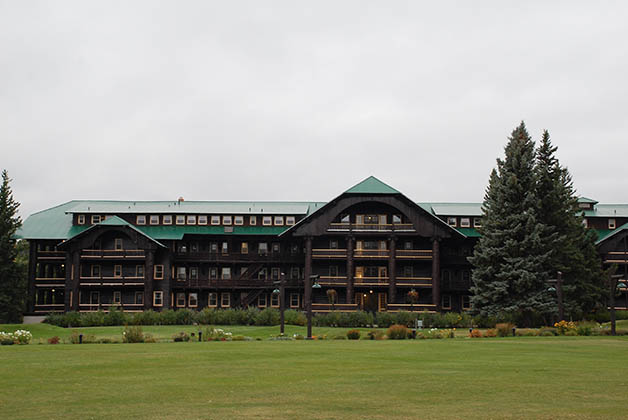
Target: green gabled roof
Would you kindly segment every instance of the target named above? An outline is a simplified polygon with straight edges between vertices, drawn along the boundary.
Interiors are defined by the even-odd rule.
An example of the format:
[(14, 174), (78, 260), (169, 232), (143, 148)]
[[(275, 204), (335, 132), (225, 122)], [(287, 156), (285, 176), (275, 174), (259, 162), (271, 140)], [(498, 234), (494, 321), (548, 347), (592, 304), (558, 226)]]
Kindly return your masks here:
[(32, 214), (25, 220), (22, 226), (16, 233), (16, 238), (20, 239), (43, 240), (51, 239), (58, 240), (66, 239), (88, 228), (90, 226), (72, 226), (72, 216), (67, 214), (67, 210), (75, 206), (77, 201), (72, 201)]
[(585, 197), (578, 197), (578, 203), (582, 203), (597, 204), (598, 202), (598, 201)]
[(608, 229), (597, 229), (595, 230), (598, 235), (598, 240), (596, 241), (596, 245), (597, 245), (606, 240), (610, 238), (616, 234), (623, 231), (628, 230), (628, 223), (627, 223), (620, 226), (615, 229), (610, 230)]
[(290, 227), (269, 227), (247, 226), (233, 226), (232, 230), (223, 226), (178, 226), (174, 225), (172, 226), (136, 226), (136, 228), (152, 238), (160, 240), (180, 240), (186, 235), (232, 235), (236, 234), (247, 235), (266, 235), (275, 236), (280, 234)]
[(481, 237), (481, 235), (477, 229), (472, 227), (464, 228), (459, 227), (455, 229), (464, 235), (469, 238), (477, 238)]
[(64, 242), (68, 242), (85, 233), (100, 226), (124, 226), (129, 228), (137, 232), (151, 241), (155, 243), (159, 246), (165, 248), (167, 248), (153, 237), (139, 229), (133, 225), (117, 216), (111, 216), (104, 221), (90, 226), (71, 236)]
[(400, 192), (386, 184), (381, 181), (373, 176), (369, 176), (369, 177), (345, 191), (345, 193), (356, 194), (400, 194)]

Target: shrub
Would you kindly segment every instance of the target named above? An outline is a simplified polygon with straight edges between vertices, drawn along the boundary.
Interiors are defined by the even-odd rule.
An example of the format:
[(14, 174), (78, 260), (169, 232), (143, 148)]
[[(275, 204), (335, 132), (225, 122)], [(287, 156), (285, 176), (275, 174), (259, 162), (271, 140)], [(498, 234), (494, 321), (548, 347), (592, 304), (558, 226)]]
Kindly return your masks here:
[(356, 329), (352, 329), (347, 332), (347, 338), (351, 340), (357, 340), (359, 339), (361, 335), (360, 331)]
[(0, 332), (0, 345), (12, 345), (15, 343), (15, 339), (12, 333), (10, 333)]
[(195, 317), (195, 311), (193, 311), (189, 309), (179, 309), (175, 311), (174, 310), (175, 315), (175, 319), (176, 325), (191, 325), (194, 323)]
[(276, 310), (271, 308), (267, 308), (261, 311), (256, 310), (256, 313), (254, 319), (254, 324), (258, 326), (272, 326), (280, 324), (280, 313)]
[(159, 313), (159, 321), (160, 325), (176, 325), (177, 321), (177, 316), (174, 310), (168, 309), (166, 309)]
[(140, 343), (144, 342), (144, 335), (141, 326), (126, 326), (122, 334), (122, 339), (124, 343)]
[(480, 330), (476, 329), (472, 329), (469, 333), (469, 337), (472, 338), (480, 338), (482, 337), (482, 333)]
[(160, 313), (150, 310), (141, 312), (135, 313), (129, 320), (129, 324), (136, 325), (160, 325)]
[(380, 312), (376, 314), (376, 324), (380, 327), (388, 328), (390, 326), (395, 324), (396, 322), (396, 318), (395, 314), (387, 312)]
[(210, 327), (203, 330), (203, 341), (227, 341), (232, 339), (232, 333), (223, 331), (223, 329)]
[(389, 339), (406, 339), (408, 334), (408, 330), (406, 326), (397, 324), (389, 327), (387, 331), (387, 335)]
[(488, 338), (498, 337), (497, 336), (497, 330), (495, 329), (487, 329), (484, 333), (483, 337)]
[(573, 330), (569, 330), (564, 333), (565, 336), (577, 336), (578, 334), (576, 330), (574, 328)]
[(520, 328), (516, 330), (516, 335), (519, 336), (536, 336), (538, 333), (538, 331), (534, 329), (524, 329)]
[(79, 344), (80, 342), (80, 333), (77, 331), (73, 331), (71, 335), (70, 336), (70, 340), (71, 344)]
[(410, 326), (414, 326), (417, 316), (416, 314), (405, 311), (401, 311), (396, 314), (396, 324), (399, 325)]
[(575, 323), (571, 321), (568, 322), (564, 320), (561, 320), (561, 321), (554, 324), (554, 326), (556, 329), (558, 334), (561, 335), (566, 335), (566, 333), (572, 331), (576, 331), (577, 327)]
[(307, 321), (306, 316), (304, 313), (293, 309), (289, 309), (284, 312), (284, 319), (286, 324), (302, 326), (306, 325)]
[(558, 335), (557, 329), (549, 327), (545, 327), (540, 329), (539, 330), (538, 335), (541, 336), (545, 337), (550, 336), (554, 336)]
[(180, 332), (175, 334), (172, 336), (174, 342), (189, 342), (190, 340), (190, 335), (184, 332)]
[(335, 340), (344, 340), (348, 338), (344, 335), (337, 335), (332, 338)]
[(588, 324), (579, 324), (577, 327), (576, 331), (579, 336), (588, 336), (592, 335), (593, 330), (593, 326), (592, 326)]
[(80, 325), (83, 327), (100, 326), (104, 325), (104, 321), (105, 313), (101, 310), (95, 312), (87, 312), (80, 315)]
[(421, 339), (435, 339), (454, 338), (455, 334), (453, 329), (440, 329), (432, 328), (432, 329), (424, 331), (418, 333), (417, 337)]
[(500, 337), (507, 337), (512, 335), (512, 329), (515, 328), (515, 325), (511, 323), (499, 323), (494, 327), (497, 331), (497, 335)]
[(52, 337), (47, 339), (48, 344), (59, 344), (60, 340), (61, 339), (57, 336)]
[(151, 334), (146, 333), (145, 335), (144, 333), (144, 342), (147, 343), (156, 343), (157, 341), (155, 337)]
[(103, 324), (107, 326), (115, 326), (128, 324), (128, 319), (127, 315), (113, 306), (109, 308), (109, 312), (103, 316)]
[(212, 308), (204, 308), (204, 309), (197, 313), (196, 316), (196, 322), (201, 325), (210, 325), (215, 324), (215, 314), (216, 310)]

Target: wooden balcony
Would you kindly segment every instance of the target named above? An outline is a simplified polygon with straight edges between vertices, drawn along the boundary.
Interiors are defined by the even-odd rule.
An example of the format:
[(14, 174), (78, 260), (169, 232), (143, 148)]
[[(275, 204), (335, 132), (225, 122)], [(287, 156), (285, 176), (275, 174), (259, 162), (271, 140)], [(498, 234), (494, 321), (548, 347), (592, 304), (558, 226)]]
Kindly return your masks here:
[(326, 259), (343, 258), (347, 258), (347, 249), (312, 249), (312, 258), (319, 259)]
[(63, 312), (65, 309), (65, 305), (62, 303), (58, 303), (54, 304), (35, 304), (34, 307), (34, 313), (43, 314), (53, 312)]
[(383, 249), (358, 249), (354, 251), (354, 258), (365, 259), (363, 258), (376, 259), (387, 259), (391, 251)]
[(347, 277), (345, 276), (320, 276), (318, 283), (321, 285), (326, 286), (346, 286), (347, 284)]
[(354, 312), (358, 310), (358, 304), (335, 304), (333, 305), (328, 303), (326, 304), (316, 303), (312, 303), (312, 312), (316, 312), (323, 313), (335, 311), (340, 312)]
[(432, 250), (423, 250), (414, 249), (410, 250), (396, 250), (396, 259), (415, 259), (432, 260)]
[(396, 277), (396, 285), (399, 286), (425, 287), (432, 287), (432, 277)]
[(245, 253), (237, 252), (206, 252), (179, 252), (175, 253), (175, 261), (180, 262), (217, 262), (215, 263), (243, 262), (299, 262), (303, 260), (303, 255), (298, 253), (282, 252), (264, 252), (266, 253), (252, 252)]
[(65, 277), (61, 278), (52, 278), (36, 277), (35, 280), (35, 286), (38, 287), (64, 287), (65, 285)]
[(66, 253), (62, 251), (38, 251), (37, 254), (37, 258), (40, 260), (64, 260), (66, 257)]
[(387, 306), (387, 312), (398, 312), (402, 311), (413, 312), (436, 312), (436, 306), (432, 304), (423, 304), (419, 303), (415, 304), (396, 304), (389, 303)]
[(82, 249), (81, 252), (81, 258), (86, 259), (90, 259), (94, 260), (101, 259), (124, 259), (139, 260), (145, 258), (145, 251), (140, 249), (136, 250), (110, 250), (106, 249), (104, 250)]
[(367, 224), (345, 223), (331, 223), (327, 230), (329, 232), (414, 232), (416, 231), (413, 225), (408, 223), (382, 224)]
[(119, 277), (107, 276), (80, 276), (80, 286), (85, 286), (144, 286), (144, 282), (145, 278), (142, 276), (123, 276)]
[(608, 253), (605, 257), (603, 262), (606, 264), (628, 264), (628, 252), (620, 251), (613, 251)]
[[(232, 289), (246, 289), (273, 288), (279, 287), (278, 286), (279, 279), (272, 279), (270, 278), (262, 279), (247, 277), (234, 277), (230, 279), (192, 279), (178, 280), (172, 284), (172, 288), (179, 288)], [(303, 279), (286, 279), (285, 286), (287, 288), (303, 288)]]
[(389, 283), (389, 277), (355, 277), (354, 280), (354, 285), (359, 286), (387, 286)]

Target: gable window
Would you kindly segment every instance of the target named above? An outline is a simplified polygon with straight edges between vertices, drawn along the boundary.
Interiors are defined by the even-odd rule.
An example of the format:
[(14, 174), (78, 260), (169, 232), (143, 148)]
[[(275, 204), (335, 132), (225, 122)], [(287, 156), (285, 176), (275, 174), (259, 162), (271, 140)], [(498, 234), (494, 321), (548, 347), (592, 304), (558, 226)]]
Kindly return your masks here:
[(257, 224), (257, 220), (256, 216), (250, 216), (249, 219), (249, 224), (251, 225), (255, 225)]
[(207, 215), (199, 215), (198, 218), (198, 225), (207, 225), (208, 221)]
[(296, 219), (295, 216), (286, 216), (286, 224), (287, 226), (291, 226), (295, 224), (296, 223)]
[(122, 250), (123, 248), (123, 242), (121, 238), (115, 238), (114, 241), (114, 249), (117, 250)]
[(187, 218), (187, 224), (190, 225), (196, 225), (196, 215), (188, 215)]
[(154, 276), (153, 276), (155, 280), (162, 279), (164, 278), (164, 266), (162, 265), (155, 265), (154, 268)]
[(137, 215), (136, 218), (136, 224), (139, 225), (145, 225), (146, 223), (146, 216), (144, 215)]
[(161, 291), (154, 291), (153, 294), (153, 306), (163, 306), (163, 292)]
[(208, 307), (216, 307), (217, 305), (217, 293), (211, 292), (210, 292), (208, 296)]
[(177, 215), (176, 218), (176, 224), (179, 225), (184, 225), (185, 223), (185, 215)]
[(153, 225), (158, 225), (159, 223), (159, 215), (151, 215), (150, 218), (150, 224)]
[(210, 219), (211, 226), (212, 225), (220, 225), (220, 216), (216, 215), (212, 215)]
[(172, 223), (172, 215), (164, 215), (163, 218), (163, 224), (166, 225), (171, 225)]
[(136, 265), (136, 277), (140, 278), (144, 278), (144, 266), (142, 265)]
[(223, 225), (232, 225), (232, 216), (223, 216)]
[(482, 219), (480, 217), (476, 217), (475, 219), (474, 217), (474, 227), (481, 227), (482, 225)]
[(262, 225), (265, 226), (271, 226), (272, 224), (272, 217), (270, 216), (263, 216), (262, 221)]
[(226, 280), (230, 280), (231, 278), (231, 268), (229, 267), (223, 267), (222, 270), (222, 279)]
[(458, 226), (457, 225), (457, 221), (456, 217), (448, 217), (447, 220), (448, 225), (454, 227)]
[(284, 217), (282, 216), (275, 216), (274, 219), (274, 225), (277, 226), (283, 226), (284, 224)]
[(460, 219), (460, 227), (470, 227), (470, 218), (466, 217), (464, 217)]
[(230, 307), (230, 293), (221, 293), (221, 307)]
[(451, 296), (446, 294), (442, 296), (442, 308), (445, 309), (451, 309)]
[(185, 307), (186, 300), (185, 298), (185, 294), (184, 292), (180, 292), (176, 294), (176, 306), (179, 307)]
[(143, 305), (143, 301), (144, 293), (141, 291), (136, 291), (134, 295), (134, 304), (137, 305)]
[(122, 266), (120, 265), (114, 265), (114, 277), (122, 277)]
[(189, 293), (188, 298), (188, 306), (191, 307), (197, 307), (198, 305), (198, 294), (196, 293)]
[(614, 219), (608, 219), (608, 229), (615, 229), (616, 227), (616, 220)]
[(402, 221), (401, 216), (396, 214), (392, 216), (392, 220), (393, 224), (400, 224)]
[(300, 304), (300, 295), (297, 293), (291, 293), (290, 296), (290, 307), (293, 308), (299, 308)]
[(85, 224), (85, 216), (84, 214), (80, 214), (79, 216), (78, 214), (78, 224), (81, 225)]
[(121, 292), (119, 291), (114, 291), (113, 294), (113, 304), (121, 305)]
[(242, 216), (234, 216), (234, 224), (239, 226), (244, 224), (244, 217)]
[(91, 223), (93, 224), (100, 223), (101, 221), (101, 216), (99, 215), (92, 215), (91, 218)]

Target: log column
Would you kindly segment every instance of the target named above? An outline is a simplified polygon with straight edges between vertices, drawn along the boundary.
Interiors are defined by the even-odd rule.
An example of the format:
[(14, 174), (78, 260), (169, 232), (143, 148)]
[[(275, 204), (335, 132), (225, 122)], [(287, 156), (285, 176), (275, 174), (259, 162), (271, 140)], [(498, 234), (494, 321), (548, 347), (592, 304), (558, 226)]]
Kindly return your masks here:
[(147, 310), (152, 307), (152, 301), (154, 286), (154, 272), (155, 250), (148, 250), (146, 257), (146, 261), (144, 271), (144, 309)]
[(396, 238), (392, 236), (389, 240), (389, 246), (388, 269), (389, 284), (388, 297), (388, 302), (393, 303), (395, 302), (396, 292)]
[(304, 310), (306, 311), (307, 317), (308, 338), (312, 337), (311, 336), (311, 327), (312, 313), (311, 309), (312, 301), (312, 282), (310, 278), (312, 274), (312, 237), (306, 237), (305, 242), (306, 253), (305, 257), (304, 278), (305, 287), (304, 288)]
[(440, 253), (439, 238), (432, 238), (432, 302), (435, 306), (435, 311), (440, 311), (441, 302), (440, 287)]
[[(71, 277), (71, 285), (72, 303), (71, 305), (73, 310), (78, 311), (80, 310), (80, 301), (79, 297), (80, 291), (79, 284), (80, 286), (80, 276), (81, 272), (80, 261), (80, 250), (75, 250), (70, 254), (72, 255), (71, 260), (72, 262), (70, 267)], [(101, 274), (102, 277), (102, 271)]]
[[(160, 280), (161, 284), (161, 289), (163, 292), (163, 309), (169, 309), (171, 306), (171, 286), (172, 276), (171, 251), (169, 251), (169, 255), (165, 256), (163, 263), (164, 267), (164, 276), (163, 280)], [(150, 298), (150, 300), (152, 306), (152, 295)], [(219, 293), (216, 299), (220, 298)], [(150, 273), (151, 277), (154, 273)]]
[(354, 248), (354, 237), (348, 236), (346, 239), (347, 258), (346, 277), (347, 275), (346, 298), (346, 303), (349, 304), (353, 303), (354, 286), (353, 282), (354, 264), (353, 258)]
[(73, 254), (68, 251), (65, 258), (65, 291), (64, 296), (65, 312), (71, 311), (73, 308), (73, 296), (74, 298), (73, 287), (74, 274), (73, 269)]
[(29, 252), (28, 275), (28, 304), (27, 311), (33, 314), (35, 307), (36, 290), (35, 283), (36, 274), (37, 256), (37, 251), (36, 242), (30, 240), (29, 245)]

